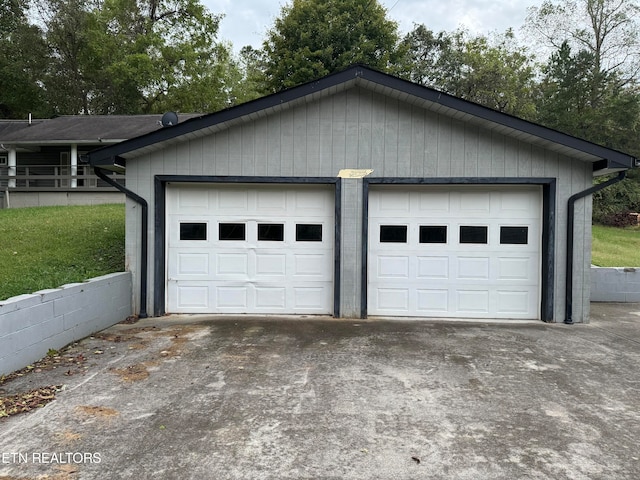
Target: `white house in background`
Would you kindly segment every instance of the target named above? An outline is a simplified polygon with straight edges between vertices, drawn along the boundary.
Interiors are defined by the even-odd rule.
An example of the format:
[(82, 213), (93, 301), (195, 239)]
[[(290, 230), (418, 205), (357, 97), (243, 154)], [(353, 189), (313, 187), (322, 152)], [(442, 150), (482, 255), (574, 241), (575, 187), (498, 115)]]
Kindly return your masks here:
[[(323, 314), (352, 318), (373, 316), (469, 319), (537, 319), (547, 322), (588, 322), (590, 289), (591, 191), (594, 176), (623, 172), (635, 166), (636, 158), (364, 67), (354, 66), (342, 72), (229, 109), (190, 120), (88, 153), (91, 165), (110, 172), (124, 173), (131, 200), (127, 202), (127, 264), (134, 274), (134, 309), (160, 315), (165, 313), (250, 314)], [(140, 205), (147, 201), (150, 219), (141, 224)]]
[[(0, 208), (15, 207), (53, 205), (109, 203), (124, 201), (124, 196), (111, 186), (98, 179), (88, 165), (82, 163), (82, 157), (92, 150), (109, 145), (162, 128), (160, 115), (119, 115), (107, 116), (82, 115), (78, 116), (60, 116), (49, 119), (17, 120), (0, 120)], [(190, 114), (180, 117), (191, 118), (198, 115)], [(115, 178), (120, 178), (115, 174), (111, 174)]]

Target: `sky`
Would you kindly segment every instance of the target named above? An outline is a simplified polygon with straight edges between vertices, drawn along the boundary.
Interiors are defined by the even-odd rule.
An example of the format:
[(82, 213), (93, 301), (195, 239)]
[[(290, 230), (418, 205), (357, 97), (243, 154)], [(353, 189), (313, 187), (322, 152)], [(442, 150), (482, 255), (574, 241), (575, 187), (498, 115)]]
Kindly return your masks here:
[[(378, 0), (387, 10), (387, 17), (398, 22), (401, 36), (412, 30), (414, 24), (423, 24), (433, 31), (452, 31), (463, 26), (472, 33), (480, 34), (494, 32), (502, 33), (510, 26), (517, 32), (524, 22), (528, 7), (541, 5), (542, 0)], [(290, 2), (285, 0), (202, 0), (212, 13), (224, 13), (219, 33), (219, 40), (231, 41), (236, 52), (246, 45), (251, 45), (260, 48), (266, 32), (273, 24), (275, 18), (279, 16), (282, 6)]]

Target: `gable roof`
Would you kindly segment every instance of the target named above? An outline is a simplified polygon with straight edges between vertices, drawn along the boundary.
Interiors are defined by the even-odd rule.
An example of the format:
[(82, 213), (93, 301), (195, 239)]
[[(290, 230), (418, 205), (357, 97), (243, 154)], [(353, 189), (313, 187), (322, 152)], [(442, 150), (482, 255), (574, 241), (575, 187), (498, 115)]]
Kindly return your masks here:
[[(161, 115), (77, 115), (73, 116), (60, 116), (49, 119), (38, 119), (31, 122), (24, 120), (8, 120), (0, 121), (0, 144), (24, 146), (33, 145), (78, 144), (88, 144), (95, 145), (116, 143), (157, 130), (161, 127)], [(187, 114), (185, 118), (193, 118), (201, 114)]]
[(594, 174), (602, 174), (634, 168), (638, 160), (632, 156), (483, 106), (469, 101), (380, 72), (361, 65), (354, 65), (345, 70), (293, 88), (214, 113), (195, 118), (89, 153), (90, 165), (119, 170), (126, 163), (125, 159), (156, 151), (170, 144), (215, 133), (234, 124), (262, 117), (274, 112), (339, 92), (358, 85), (390, 97), (395, 98), (440, 114), (446, 115), (525, 142), (594, 164)]
[[(33, 125), (34, 121), (30, 122), (27, 120), (10, 120), (0, 119), (0, 143), (5, 142), (5, 138), (10, 138), (16, 134), (19, 130), (25, 129)], [(37, 124), (43, 120), (36, 120)]]

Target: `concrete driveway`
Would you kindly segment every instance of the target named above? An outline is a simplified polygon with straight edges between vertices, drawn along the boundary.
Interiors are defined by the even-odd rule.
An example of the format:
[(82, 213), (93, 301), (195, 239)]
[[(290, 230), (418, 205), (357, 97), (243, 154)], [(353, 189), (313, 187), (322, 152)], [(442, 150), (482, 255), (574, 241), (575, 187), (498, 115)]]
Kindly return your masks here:
[(45, 366), (1, 386), (3, 396), (45, 385), (66, 385), (46, 407), (0, 420), (0, 479), (20, 479), (320, 479), (637, 479), (640, 473), (640, 305), (593, 305), (591, 325), (547, 325), (540, 323), (464, 323), (385, 320), (355, 321), (312, 318), (231, 318), (169, 317), (116, 326), (69, 348), (55, 368)]

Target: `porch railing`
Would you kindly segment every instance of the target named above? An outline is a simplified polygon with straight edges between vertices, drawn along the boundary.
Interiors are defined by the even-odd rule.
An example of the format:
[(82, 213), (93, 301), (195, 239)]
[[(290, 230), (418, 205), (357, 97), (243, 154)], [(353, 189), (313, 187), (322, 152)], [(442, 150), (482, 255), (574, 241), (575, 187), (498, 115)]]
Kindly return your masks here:
[[(41, 190), (42, 189), (76, 189), (103, 190), (115, 190), (111, 186), (93, 174), (93, 168), (86, 165), (79, 165), (74, 173), (70, 166), (34, 165), (15, 167), (15, 175), (10, 175), (8, 169), (0, 170), (0, 187), (8, 188)], [(110, 177), (123, 184), (125, 178), (124, 174), (110, 173)]]

